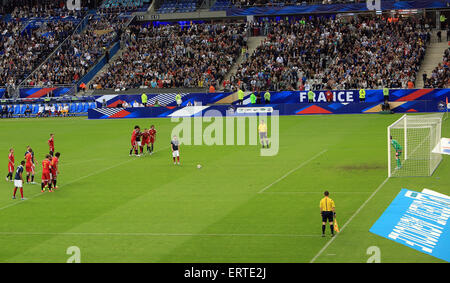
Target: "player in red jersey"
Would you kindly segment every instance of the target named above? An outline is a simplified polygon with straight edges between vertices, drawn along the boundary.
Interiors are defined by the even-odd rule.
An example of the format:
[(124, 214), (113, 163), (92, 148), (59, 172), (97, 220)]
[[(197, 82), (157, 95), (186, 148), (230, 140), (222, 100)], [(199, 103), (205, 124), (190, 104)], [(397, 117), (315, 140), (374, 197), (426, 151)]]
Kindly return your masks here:
[(27, 175), (26, 180), (27, 178), (27, 184), (29, 184), (30, 182), (30, 175), (31, 177), (31, 183), (35, 183), (34, 182), (34, 177), (35, 173), (34, 168), (34, 159), (33, 150), (29, 147), (27, 152), (25, 156), (26, 164), (26, 171)]
[(150, 154), (153, 154), (154, 150), (154, 144), (156, 136), (157, 131), (155, 129), (154, 125), (151, 125), (149, 132), (150, 136), (150, 142), (151, 146), (150, 150)]
[(58, 166), (59, 162), (60, 154), (59, 152), (56, 152), (54, 157), (51, 160), (51, 176), (53, 187), (54, 189), (58, 189), (57, 184), (56, 186), (57, 180), (57, 176), (59, 173)]
[(150, 153), (150, 146), (149, 148), (150, 140), (150, 135), (148, 129), (144, 129), (144, 131), (142, 133), (142, 143), (140, 148), (141, 152), (142, 155), (143, 153), (143, 149), (146, 144), (147, 153)]
[(14, 156), (14, 149), (12, 148), (10, 148), (8, 158), (8, 175), (6, 177), (6, 181), (12, 181), (13, 174), (14, 170), (14, 161), (15, 163)]
[[(34, 182), (35, 170), (35, 166), (34, 151), (31, 150), (31, 180), (31, 184), (37, 184)], [(25, 158), (31, 148), (28, 144), (27, 149), (25, 154)], [(30, 180), (27, 180), (27, 184), (29, 181)]]
[(45, 186), (48, 185), (49, 191), (49, 192), (53, 192), (52, 188), (51, 177), (51, 160), (52, 158), (50, 154), (47, 154), (45, 158), (42, 162), (42, 175), (41, 192), (44, 192), (45, 190)]
[(132, 146), (130, 150), (130, 157), (132, 154), (133, 150), (135, 151), (135, 155), (138, 156), (138, 149), (137, 138), (139, 137), (140, 133), (140, 127), (136, 125), (132, 133), (131, 142), (131, 146)]
[(48, 141), (49, 149), (49, 153), (52, 157), (55, 149), (54, 146), (54, 134), (50, 134), (50, 139)]

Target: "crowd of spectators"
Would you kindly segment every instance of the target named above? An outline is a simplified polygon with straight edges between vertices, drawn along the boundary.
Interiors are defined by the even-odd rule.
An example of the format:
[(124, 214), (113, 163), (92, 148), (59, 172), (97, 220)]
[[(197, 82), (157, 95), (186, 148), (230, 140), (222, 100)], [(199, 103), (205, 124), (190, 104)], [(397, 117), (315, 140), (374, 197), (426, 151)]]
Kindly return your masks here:
[(67, 9), (67, 0), (2, 0), (2, 5), (0, 5), (0, 15), (10, 14), (14, 18), (30, 18), (37, 17), (44, 18), (58, 16), (73, 16), (80, 17), (87, 9), (96, 9), (101, 2), (97, 0), (80, 0), (81, 5), (80, 9), (71, 10)]
[(0, 21), (0, 86), (17, 85), (39, 65), (65, 38), (71, 34), (74, 27), (74, 23), (70, 21), (52, 21), (44, 22), (40, 27), (23, 31), (21, 23), (16, 21), (5, 22)]
[(450, 87), (450, 48), (446, 48), (443, 58), (443, 62), (438, 64), (438, 66), (432, 71), (431, 76), (427, 78), (427, 76), (425, 73), (423, 80), (424, 78), (424, 87), (427, 88), (446, 88)]
[(148, 1), (138, 0), (106, 0), (102, 2), (103, 3), (99, 6), (98, 11), (99, 11), (107, 13), (116, 13), (129, 12), (134, 11), (147, 6), (151, 4), (152, 1), (146, 0)]
[(180, 88), (207, 87), (213, 84), (218, 84), (228, 72), (238, 57), (242, 46), (246, 45), (246, 24), (229, 24), (219, 23), (217, 24), (193, 24), (189, 27), (183, 27), (179, 25), (167, 25), (144, 27), (132, 27), (126, 32), (128, 45), (119, 59), (110, 63), (108, 70), (96, 78), (91, 87), (98, 89), (121, 89), (142, 87), (147, 88)]
[(307, 5), (316, 4), (335, 4), (340, 3), (338, 4), (353, 3), (359, 3), (361, 0), (231, 0), (232, 5), (237, 8), (252, 7), (274, 7), (287, 6), (304, 5), (309, 4)]
[[(235, 7), (240, 8), (257, 6), (258, 7), (271, 7), (283, 5), (296, 5), (298, 1), (294, 0), (243, 0), (232, 0), (231, 2)], [(298, 2), (300, 3), (303, 2), (299, 0)]]
[(89, 25), (89, 29), (93, 30), (102, 31), (102, 30), (107, 31), (119, 31), (123, 29), (125, 24), (129, 19), (129, 17), (120, 15), (120, 13), (107, 13), (97, 12), (97, 16), (92, 17), (90, 20)]
[(380, 88), (384, 86), (391, 88), (408, 88), (414, 82), (430, 38), (430, 34), (421, 23), (413, 19), (402, 19), (398, 21), (389, 21), (383, 18), (369, 19), (354, 19), (349, 22), (345, 22), (337, 19), (314, 18), (310, 20), (285, 21), (271, 22), (269, 29), (269, 34), (265, 40), (238, 69), (236, 73), (230, 78), (230, 84), (249, 90), (264, 90), (341, 89)]
[(14, 18), (18, 19), (27, 18), (37, 18), (60, 17), (66, 17), (71, 16), (81, 18), (85, 11), (84, 9), (72, 10), (68, 10), (66, 5), (67, 1), (63, 0), (15, 0), (6, 3), (1, 9), (0, 12), (3, 14), (10, 14)]
[(123, 26), (128, 19), (124, 18), (120, 18), (116, 15), (108, 14), (92, 15), (89, 21), (87, 28), (81, 33), (74, 33), (65, 41), (61, 47), (25, 81), (25, 84), (43, 86), (57, 84), (70, 84), (75, 83), (85, 75), (88, 70), (92, 67), (101, 56), (106, 53), (109, 48), (120, 36)]

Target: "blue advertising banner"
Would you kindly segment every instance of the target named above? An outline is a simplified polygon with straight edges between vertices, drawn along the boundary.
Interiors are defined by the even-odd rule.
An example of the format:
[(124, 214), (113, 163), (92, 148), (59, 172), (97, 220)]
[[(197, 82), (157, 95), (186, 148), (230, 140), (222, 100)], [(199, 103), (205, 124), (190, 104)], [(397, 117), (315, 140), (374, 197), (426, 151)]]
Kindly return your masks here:
[[(447, 97), (450, 100), (450, 89), (391, 89), (389, 92), (389, 100), (392, 102), (413, 101), (424, 100), (445, 101)], [(219, 92), (215, 93), (179, 93), (182, 97), (183, 105), (199, 103), (206, 104), (228, 104), (237, 102), (237, 93), (229, 92)], [(32, 88), (24, 88), (20, 90), (20, 98), (37, 98), (47, 96), (51, 91), (53, 96), (60, 96), (66, 94), (70, 89), (70, 87), (36, 87)], [(308, 98), (307, 91), (271, 91), (271, 103), (301, 103), (308, 102)], [(94, 96), (100, 107), (105, 99), (108, 107), (115, 107), (116, 105), (125, 101), (128, 103), (141, 102), (141, 95), (125, 95), (115, 94), (113, 90), (110, 95)], [(353, 103), (359, 101), (359, 90), (331, 90), (332, 97), (330, 101), (341, 103)], [(143, 93), (147, 93), (149, 103), (153, 104), (156, 100), (160, 103), (165, 105), (176, 106), (175, 93), (151, 94), (152, 89), (142, 89)], [(366, 90), (366, 95), (365, 102), (382, 102), (384, 99), (382, 89), (378, 90)], [(314, 102), (327, 102), (327, 90), (314, 90)], [(249, 96), (252, 92), (245, 92), (245, 99), (244, 104), (250, 104)], [(258, 93), (263, 97), (265, 91)]]
[(62, 96), (68, 93), (69, 93), (72, 88), (73, 87), (44, 87), (42, 88), (36, 87), (32, 88), (21, 88), (20, 91), (20, 98), (34, 99), (39, 98), (47, 97), (48, 96), (53, 97), (57, 97)]
[[(231, 115), (250, 115), (256, 113), (267, 112), (268, 107), (273, 111), (277, 110), (277, 115), (306, 115), (329, 114), (360, 114), (379, 113), (382, 109), (382, 103), (378, 102), (339, 103), (284, 103), (278, 104), (272, 103), (266, 104), (228, 105), (207, 105), (187, 106), (183, 105), (179, 107), (166, 105), (158, 107), (117, 107), (117, 106), (93, 109), (88, 112), (89, 119), (129, 118), (147, 118), (170, 117), (220, 116)], [(418, 101), (398, 102), (391, 102), (391, 109), (396, 113), (427, 112), (440, 112), (439, 103), (435, 101), (426, 101), (416, 100)]]
[(370, 232), (432, 256), (450, 262), (450, 225), (449, 221), (450, 215), (450, 199), (443, 198), (428, 194), (402, 189), (393, 201), (371, 228)]
[[(389, 101), (397, 103), (411, 101), (425, 101), (423, 100), (445, 102), (446, 98), (450, 98), (450, 89), (391, 89), (389, 92)], [(182, 100), (182, 106), (199, 103), (203, 105), (210, 104), (235, 104), (238, 100), (237, 93), (228, 92), (218, 93), (180, 93)], [(271, 91), (271, 96), (270, 103), (278, 104), (289, 103), (308, 103), (308, 98), (307, 91)], [(99, 108), (104, 101), (108, 107), (113, 107), (126, 101), (129, 105), (135, 102), (141, 102), (141, 95), (127, 95), (109, 94), (111, 95), (95, 96)], [(331, 90), (331, 103), (359, 103), (359, 90)], [(152, 89), (143, 89), (142, 91), (147, 93), (149, 104), (154, 104), (156, 100), (161, 104), (169, 106), (176, 106), (175, 97), (177, 93), (151, 94)], [(383, 92), (380, 88), (380, 90), (366, 90), (365, 102), (380, 103), (384, 101)], [(327, 102), (327, 91), (323, 90), (314, 91), (314, 102), (319, 103)], [(250, 104), (250, 96), (251, 92), (245, 92), (244, 104)], [(259, 93), (261, 97), (265, 96), (263, 91)]]

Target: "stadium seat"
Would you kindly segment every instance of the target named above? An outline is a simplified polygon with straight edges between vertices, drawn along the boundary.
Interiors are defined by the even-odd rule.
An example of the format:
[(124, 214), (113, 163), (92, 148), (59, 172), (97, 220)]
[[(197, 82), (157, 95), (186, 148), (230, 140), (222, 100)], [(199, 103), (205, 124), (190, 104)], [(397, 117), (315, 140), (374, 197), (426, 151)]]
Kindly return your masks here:
[(22, 104), (20, 108), (20, 114), (23, 115), (25, 114), (26, 106), (25, 104)]
[(102, 3), (101, 7), (104, 8), (115, 8), (124, 7), (135, 8), (142, 7), (144, 3), (144, 1), (142, 0), (106, 0)]
[(69, 113), (72, 115), (74, 115), (76, 112), (76, 104), (74, 103), (70, 103), (69, 109)]
[(85, 102), (84, 104), (83, 102), (83, 112), (86, 113), (88, 112), (89, 107), (89, 103)]
[(34, 104), (32, 111), (32, 114), (36, 115), (38, 113), (39, 109), (39, 104)]
[(77, 113), (82, 113), (83, 111), (83, 104), (81, 103), (77, 103), (76, 110)]
[(14, 108), (14, 115), (20, 115), (20, 105), (15, 105)]
[(57, 110), (62, 109), (63, 105), (64, 104), (59, 104), (61, 103), (55, 105), (56, 111), (59, 111)]

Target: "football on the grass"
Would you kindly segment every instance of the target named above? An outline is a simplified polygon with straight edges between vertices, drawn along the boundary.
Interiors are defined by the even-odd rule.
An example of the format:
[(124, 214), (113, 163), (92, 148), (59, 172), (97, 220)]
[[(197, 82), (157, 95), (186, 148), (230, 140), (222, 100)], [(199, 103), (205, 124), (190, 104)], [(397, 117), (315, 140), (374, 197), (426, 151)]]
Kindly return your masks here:
[(202, 165), (198, 164), (197, 167), (199, 169), (201, 169)]

